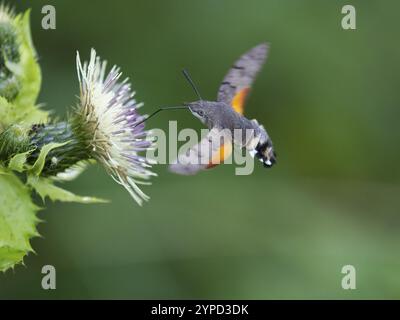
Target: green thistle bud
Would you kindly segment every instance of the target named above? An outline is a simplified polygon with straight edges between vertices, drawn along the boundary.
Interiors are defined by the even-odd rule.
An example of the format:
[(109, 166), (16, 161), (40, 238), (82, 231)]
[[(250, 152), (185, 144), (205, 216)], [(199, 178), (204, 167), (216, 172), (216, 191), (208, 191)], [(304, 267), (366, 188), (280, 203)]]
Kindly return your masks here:
[(66, 144), (50, 151), (46, 159), (42, 174), (46, 176), (52, 176), (64, 171), (68, 168), (83, 160), (87, 160), (91, 158), (90, 140), (85, 134), (86, 131), (81, 128), (78, 121), (73, 117), (68, 121), (46, 124), (36, 124), (28, 128), (18, 125), (13, 125), (0, 134), (0, 160), (6, 162), (12, 158), (15, 154), (31, 151), (27, 161), (29, 164), (33, 164), (37, 159), (43, 146), (52, 143), (66, 143)]
[(20, 89), (19, 81), (18, 81), (14, 75), (9, 75), (9, 79), (0, 70), (0, 96), (2, 96), (9, 101), (11, 101), (17, 96)]
[(21, 125), (12, 125), (0, 134), (0, 161), (6, 161), (16, 154), (25, 152), (29, 150), (30, 142), (28, 131), (26, 127)]
[(75, 118), (72, 118), (68, 121), (60, 122), (52, 124), (40, 125), (33, 125), (30, 130), (29, 135), (29, 147), (34, 149), (27, 161), (33, 164), (39, 155), (41, 149), (44, 145), (55, 142), (56, 143), (66, 143), (65, 145), (50, 151), (46, 159), (46, 162), (42, 174), (51, 176), (64, 171), (68, 168), (83, 160), (89, 160), (91, 157), (90, 139), (85, 134), (86, 131), (82, 129), (79, 123)]
[(15, 63), (19, 62), (20, 56), (18, 48), (17, 33), (15, 28), (12, 24), (8, 23), (0, 23), (0, 34), (1, 44), (0, 61), (0, 65), (3, 69), (5, 67), (6, 61), (10, 61)]
[(0, 17), (0, 95), (7, 99), (8, 101), (12, 101), (17, 95), (20, 88), (19, 81), (9, 68), (10, 63), (17, 64), (20, 60), (20, 55), (17, 31), (13, 23), (14, 16), (11, 11), (6, 8), (2, 7)]

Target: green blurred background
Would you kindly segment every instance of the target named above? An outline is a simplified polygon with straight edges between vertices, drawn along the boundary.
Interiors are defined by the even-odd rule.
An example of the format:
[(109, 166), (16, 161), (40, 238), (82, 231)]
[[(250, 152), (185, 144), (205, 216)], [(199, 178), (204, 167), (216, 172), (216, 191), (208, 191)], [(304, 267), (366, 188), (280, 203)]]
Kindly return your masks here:
[[(149, 113), (162, 105), (173, 105), (196, 99), (180, 72), (182, 66), (189, 69), (205, 98), (214, 99), (221, 79), (236, 58), (254, 45), (266, 41), (272, 43), (269, 60), (256, 82), (247, 105), (246, 115), (265, 124), (275, 144), (278, 155), (278, 165), (269, 171), (258, 166), (251, 176), (235, 176), (233, 165), (225, 165), (193, 177), (176, 176), (168, 172), (165, 164), (154, 167), (159, 175), (145, 191), (153, 198), (142, 208), (138, 207), (124, 190), (113, 182), (100, 166), (93, 166), (81, 177), (65, 187), (80, 194), (101, 196), (113, 200), (110, 205), (46, 204), (47, 208), (39, 214), (46, 222), (38, 226), (43, 237), (31, 241), (37, 254), (26, 257), (25, 264), (0, 276), (0, 298), (134, 298), (222, 298), (226, 299), (335, 298), (400, 298), (400, 173), (399, 166), (400, 72), (399, 1), (351, 1), (357, 11), (357, 31), (341, 29), (341, 7), (350, 1), (287, 0), (259, 1), (220, 0), (190, 1), (185, 0), (155, 1), (48, 1), (11, 1), (19, 11), (32, 7), (32, 33), (44, 75), (40, 101), (62, 118), (77, 101), (78, 85), (75, 67), (76, 49), (87, 59), (92, 46), (112, 64), (117, 63), (131, 79), (139, 100), (146, 102), (144, 110)], [(149, 127), (168, 128), (168, 120), (178, 120), (179, 128), (193, 127), (200, 130), (201, 124), (186, 111), (177, 111), (159, 115), (148, 123)], [(55, 265), (57, 272), (57, 290), (41, 290), (41, 267), (46, 264)], [(41, 30), (41, 7), (46, 4), (54, 4), (57, 14), (57, 30)], [(349, 263), (357, 269), (357, 290), (341, 289), (341, 267)]]

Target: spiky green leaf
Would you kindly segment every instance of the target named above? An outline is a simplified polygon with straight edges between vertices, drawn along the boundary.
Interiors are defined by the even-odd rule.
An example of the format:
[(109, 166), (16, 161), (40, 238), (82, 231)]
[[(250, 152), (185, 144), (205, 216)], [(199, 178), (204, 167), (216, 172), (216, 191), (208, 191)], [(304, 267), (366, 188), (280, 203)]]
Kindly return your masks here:
[(36, 225), (39, 220), (36, 216), (38, 209), (31, 200), (30, 191), (15, 175), (10, 172), (4, 173), (0, 175), (0, 266), (0, 271), (5, 271), (10, 268), (23, 261), (24, 256), (33, 251), (29, 242), (30, 238), (38, 235)]
[(8, 168), (15, 171), (20, 172), (20, 173), (26, 170), (26, 165), (27, 159), (29, 155), (33, 150), (29, 150), (29, 151), (22, 153), (17, 154), (11, 158), (10, 162), (9, 160)]
[(107, 200), (96, 198), (95, 197), (81, 196), (76, 195), (66, 190), (61, 188), (54, 185), (52, 180), (46, 178), (42, 178), (35, 176), (30, 175), (28, 178), (28, 184), (35, 189), (35, 191), (39, 194), (43, 201), (44, 201), (46, 197), (50, 198), (52, 201), (75, 202), (88, 204), (86, 203), (104, 203), (108, 202)]
[(65, 182), (66, 181), (71, 181), (75, 179), (85, 170), (86, 170), (89, 164), (93, 164), (96, 162), (93, 158), (89, 160), (85, 160), (77, 162), (76, 164), (68, 168), (64, 171), (59, 173), (56, 175), (51, 177), (52, 180)]
[(20, 51), (21, 57), (18, 66), (20, 71), (17, 75), (20, 83), (21, 88), (14, 102), (17, 109), (24, 110), (24, 122), (33, 123), (46, 122), (48, 114), (44, 111), (39, 109), (39, 107), (35, 104), (40, 91), (41, 83), (41, 72), (39, 64), (37, 62), (37, 56), (32, 41), (30, 27), (30, 12), (29, 10), (23, 14), (17, 16), (15, 22), (19, 32), (20, 42)]

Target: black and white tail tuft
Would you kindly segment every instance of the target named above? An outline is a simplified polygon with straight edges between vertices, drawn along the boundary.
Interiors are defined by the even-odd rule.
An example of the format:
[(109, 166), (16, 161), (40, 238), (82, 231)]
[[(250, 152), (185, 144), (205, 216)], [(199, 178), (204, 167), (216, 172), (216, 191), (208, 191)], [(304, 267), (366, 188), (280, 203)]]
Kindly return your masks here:
[(263, 163), (264, 167), (269, 168), (273, 166), (276, 162), (276, 154), (273, 148), (272, 142), (269, 138), (266, 142), (263, 143), (259, 142), (254, 151), (250, 153), (253, 156), (258, 159)]

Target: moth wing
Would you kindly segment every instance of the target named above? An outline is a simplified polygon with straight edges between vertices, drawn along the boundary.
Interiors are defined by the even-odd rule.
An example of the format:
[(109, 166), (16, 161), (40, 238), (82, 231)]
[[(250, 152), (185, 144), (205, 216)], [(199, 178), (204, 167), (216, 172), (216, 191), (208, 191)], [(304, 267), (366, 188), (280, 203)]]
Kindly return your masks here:
[[(253, 48), (240, 57), (234, 64), (223, 80), (218, 92), (217, 100), (232, 106), (233, 109), (240, 114), (244, 114), (244, 105), (251, 86), (257, 74), (266, 60), (269, 48), (268, 44), (264, 43)], [(224, 161), (232, 154), (232, 143), (226, 142), (215, 154), (208, 167), (206, 168), (211, 168)]]
[(221, 146), (224, 146), (222, 152), (229, 152), (229, 147), (226, 149), (225, 145), (231, 146), (231, 137), (229, 133), (224, 130), (214, 128), (198, 143), (191, 147), (185, 152), (179, 155), (175, 163), (169, 166), (170, 171), (178, 174), (189, 175), (194, 175), (200, 171), (216, 165), (221, 153)]
[(255, 78), (265, 61), (269, 50), (269, 46), (266, 42), (251, 49), (240, 57), (233, 65), (224, 78), (219, 89), (217, 97), (217, 101), (220, 101), (232, 106), (236, 112), (243, 114), (244, 110), (244, 105), (246, 97)]

